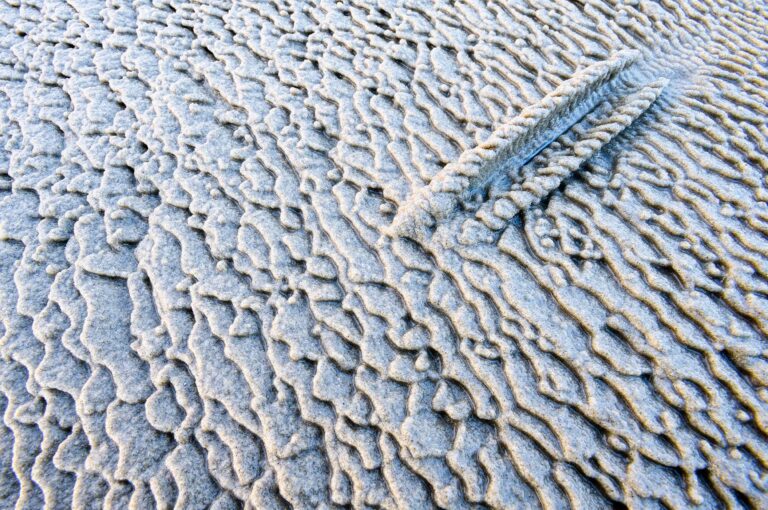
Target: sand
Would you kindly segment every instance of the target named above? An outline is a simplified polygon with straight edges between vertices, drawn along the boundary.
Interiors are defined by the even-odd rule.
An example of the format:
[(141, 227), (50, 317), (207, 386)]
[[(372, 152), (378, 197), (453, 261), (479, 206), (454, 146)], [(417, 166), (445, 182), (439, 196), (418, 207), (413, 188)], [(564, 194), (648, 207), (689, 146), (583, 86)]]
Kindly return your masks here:
[(691, 0), (318, 1), (266, 0), (1, 0), (0, 19), (0, 508), (514, 508), (767, 508), (768, 502), (768, 6), (761, 1)]

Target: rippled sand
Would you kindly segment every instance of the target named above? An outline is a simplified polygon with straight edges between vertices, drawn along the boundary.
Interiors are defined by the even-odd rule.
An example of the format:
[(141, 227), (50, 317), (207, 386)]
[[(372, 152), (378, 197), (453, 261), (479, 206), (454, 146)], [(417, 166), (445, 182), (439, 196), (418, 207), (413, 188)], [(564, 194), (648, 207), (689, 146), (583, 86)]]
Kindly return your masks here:
[(760, 1), (671, 0), (307, 1), (279, 0), (1, 0), (0, 13), (0, 508), (452, 508), (767, 508), (768, 499), (768, 5)]

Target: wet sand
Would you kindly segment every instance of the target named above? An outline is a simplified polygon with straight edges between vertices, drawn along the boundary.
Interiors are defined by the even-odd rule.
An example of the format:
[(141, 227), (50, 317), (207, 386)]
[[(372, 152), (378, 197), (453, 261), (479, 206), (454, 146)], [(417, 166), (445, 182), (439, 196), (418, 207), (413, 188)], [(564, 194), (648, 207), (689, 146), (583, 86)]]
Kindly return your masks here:
[(583, 508), (768, 508), (768, 16), (765, 2), (608, 0), (368, 1), (2, 0), (0, 9), (0, 508)]

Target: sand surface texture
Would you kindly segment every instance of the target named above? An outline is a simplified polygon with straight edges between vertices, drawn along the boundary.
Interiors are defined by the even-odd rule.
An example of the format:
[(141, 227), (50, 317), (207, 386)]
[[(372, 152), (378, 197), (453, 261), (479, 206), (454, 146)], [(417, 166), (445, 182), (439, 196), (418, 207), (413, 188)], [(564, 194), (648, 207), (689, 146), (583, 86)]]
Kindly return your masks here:
[(10, 508), (544, 508), (768, 508), (768, 6), (763, 2), (716, 0), (439, 0), (0, 0), (0, 508)]

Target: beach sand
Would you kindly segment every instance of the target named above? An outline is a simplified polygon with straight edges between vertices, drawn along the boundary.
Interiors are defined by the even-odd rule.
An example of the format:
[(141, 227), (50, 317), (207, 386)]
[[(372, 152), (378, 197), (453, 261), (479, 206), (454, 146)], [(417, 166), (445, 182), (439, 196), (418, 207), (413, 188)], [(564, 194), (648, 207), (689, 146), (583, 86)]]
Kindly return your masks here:
[(768, 4), (758, 1), (534, 0), (343, 0), (1, 0), (0, 19), (0, 508), (135, 508), (403, 508), (768, 508)]

